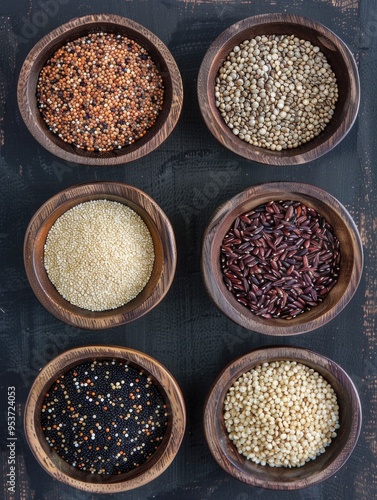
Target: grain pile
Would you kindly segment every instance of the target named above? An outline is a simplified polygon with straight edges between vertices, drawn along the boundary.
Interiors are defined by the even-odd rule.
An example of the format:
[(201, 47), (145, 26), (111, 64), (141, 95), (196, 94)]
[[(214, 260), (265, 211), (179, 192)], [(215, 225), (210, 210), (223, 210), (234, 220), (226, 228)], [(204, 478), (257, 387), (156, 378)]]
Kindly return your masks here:
[(237, 301), (257, 316), (265, 318), (279, 318), (289, 320), (315, 307), (326, 298), (339, 279), (341, 256), (340, 243), (332, 227), (320, 213), (297, 200), (274, 200), (262, 204), (237, 217), (223, 239), (221, 248), (220, 263), (224, 281), (227, 288), (235, 297)]
[(336, 395), (332, 387), (319, 373), (307, 366), (295, 361), (282, 360), (262, 364), (245, 373), (235, 381), (227, 393), (224, 404), (224, 418), (227, 431), (239, 453), (255, 463), (275, 467), (299, 467), (323, 453), (334, 437), (339, 426), (339, 408)]
[(276, 151), (296, 147), (309, 141), (322, 132), (332, 118), (338, 96), (338, 89), (335, 76), (325, 56), (317, 46), (313, 46), (310, 42), (291, 35), (269, 35), (255, 37), (234, 47), (220, 68), (216, 79), (215, 90), (215, 101), (223, 119), (234, 134), (244, 141), (252, 145)]
[(76, 366), (58, 378), (49, 389), (42, 403), (41, 418), (42, 429), (49, 444), (63, 460), (79, 470), (94, 474), (116, 475), (131, 471), (142, 465), (155, 453), (161, 442), (166, 431), (168, 421), (167, 408), (162, 395), (150, 376), (142, 371), (123, 362), (112, 360), (95, 360)]
[(88, 310), (99, 311), (114, 309), (128, 303), (141, 292), (149, 280), (154, 262), (154, 247), (151, 235), (144, 221), (134, 210), (120, 203), (106, 200), (94, 200), (76, 205), (58, 218), (49, 231), (44, 248), (44, 264), (49, 278), (60, 294), (72, 304)]

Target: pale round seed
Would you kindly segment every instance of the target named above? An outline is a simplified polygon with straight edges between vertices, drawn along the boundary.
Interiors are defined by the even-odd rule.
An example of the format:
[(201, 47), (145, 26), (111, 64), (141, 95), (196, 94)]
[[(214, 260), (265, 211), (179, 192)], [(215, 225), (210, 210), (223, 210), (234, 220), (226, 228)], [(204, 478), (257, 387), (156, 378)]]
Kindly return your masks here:
[(298, 362), (283, 360), (259, 365), (239, 377), (229, 389), (224, 401), (224, 421), (228, 433), (239, 453), (256, 463), (278, 467), (299, 467), (323, 453), (334, 437), (339, 426), (339, 408), (335, 392), (329, 383), (317, 372), (308, 366)]

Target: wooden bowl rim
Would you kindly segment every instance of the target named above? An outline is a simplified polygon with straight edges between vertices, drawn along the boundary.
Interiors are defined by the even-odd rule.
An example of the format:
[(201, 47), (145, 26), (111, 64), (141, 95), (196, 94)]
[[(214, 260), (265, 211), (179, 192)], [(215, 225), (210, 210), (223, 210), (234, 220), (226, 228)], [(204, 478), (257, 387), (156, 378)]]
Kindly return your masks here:
[[(32, 289), (40, 303), (52, 314), (59, 319), (73, 326), (90, 330), (114, 327), (134, 321), (150, 311), (159, 304), (169, 291), (174, 278), (177, 262), (177, 252), (174, 231), (169, 219), (157, 202), (143, 191), (131, 185), (119, 182), (109, 181), (99, 181), (88, 183), (82, 183), (64, 189), (47, 200), (33, 215), (26, 230), (24, 242), (24, 264), (28, 280)], [(103, 317), (100, 311), (98, 318), (95, 312), (89, 317), (80, 315), (80, 308), (73, 306), (61, 296), (55, 301), (46, 291), (38, 279), (34, 267), (33, 257), (37, 236), (50, 216), (60, 206), (64, 203), (77, 198), (77, 204), (84, 202), (96, 195), (100, 198), (108, 196), (115, 196), (132, 202), (147, 214), (156, 227), (159, 234), (163, 251), (163, 258), (161, 276), (148, 297), (140, 304), (130, 311), (121, 313), (122, 307), (112, 310), (108, 317)], [(148, 211), (152, 208), (153, 212)]]
[[(274, 336), (284, 336), (301, 334), (318, 328), (326, 324), (338, 315), (345, 307), (352, 298), (357, 289), (361, 279), (363, 267), (363, 249), (360, 234), (351, 216), (344, 206), (334, 197), (329, 193), (317, 187), (307, 183), (289, 182), (279, 182), (263, 183), (247, 188), (219, 206), (212, 215), (204, 232), (202, 246), (201, 266), (204, 283), (208, 293), (215, 304), (223, 313), (236, 323), (248, 329), (264, 334)], [(245, 201), (260, 196), (266, 199), (294, 199), (299, 199), (301, 195), (317, 200), (331, 209), (344, 224), (352, 244), (354, 257), (352, 265), (352, 272), (346, 289), (340, 299), (328, 309), (325, 313), (306, 321), (302, 320), (307, 314), (316, 312), (314, 307), (309, 313), (304, 313), (291, 320), (268, 320), (254, 315), (244, 307), (238, 304), (232, 295), (226, 288), (219, 273), (215, 272), (212, 257), (217, 251), (214, 247), (214, 240), (219, 230), (225, 223), (228, 211), (237, 212), (237, 208)]]
[[(56, 156), (69, 162), (81, 164), (101, 166), (124, 164), (140, 158), (151, 152), (162, 144), (173, 131), (179, 119), (183, 103), (183, 85), (179, 69), (172, 55), (166, 45), (152, 32), (137, 22), (122, 16), (110, 14), (93, 14), (74, 18), (51, 31), (35, 44), (27, 56), (22, 66), (18, 80), (17, 97), (19, 109), (24, 122), (32, 135), (43, 147)], [(142, 145), (127, 153), (127, 146), (124, 153), (116, 151), (112, 157), (98, 156), (84, 156), (65, 150), (50, 139), (48, 129), (44, 130), (37, 124), (31, 109), (29, 97), (27, 89), (30, 76), (36, 62), (51, 44), (63, 34), (67, 37), (79, 27), (89, 28), (98, 24), (106, 24), (132, 30), (138, 32), (139, 36), (154, 47), (166, 64), (172, 88), (172, 94), (166, 118), (147, 142), (143, 141)]]
[[(33, 454), (39, 463), (46, 472), (56, 479), (75, 488), (95, 493), (115, 493), (130, 490), (143, 485), (155, 479), (167, 469), (177, 454), (184, 436), (186, 424), (186, 414), (184, 398), (177, 382), (170, 372), (158, 361), (154, 358), (137, 350), (121, 346), (91, 345), (71, 349), (60, 354), (45, 365), (37, 376), (29, 392), (24, 411), (24, 427), (26, 439)], [(145, 467), (140, 467), (141, 473), (132, 475), (130, 479), (124, 479), (123, 476), (130, 475), (133, 471), (129, 473), (120, 475), (120, 480), (115, 482), (89, 483), (72, 477), (57, 468), (41, 445), (39, 437), (40, 431), (37, 427), (38, 402), (41, 396), (53, 383), (59, 376), (78, 364), (95, 359), (107, 359), (105, 358), (122, 360), (141, 367), (145, 371), (149, 374), (161, 385), (171, 409), (171, 428), (169, 437), (165, 444), (165, 448), (156, 462), (150, 467), (145, 462)]]
[[(315, 485), (327, 479), (336, 473), (345, 463), (352, 453), (357, 443), (360, 434), (362, 423), (362, 409), (358, 392), (352, 380), (345, 370), (333, 360), (313, 350), (297, 346), (283, 345), (256, 348), (232, 361), (222, 370), (214, 381), (207, 396), (204, 411), (204, 430), (207, 443), (215, 461), (228, 473), (237, 479), (252, 486), (277, 490), (295, 490)], [(309, 478), (290, 481), (272, 481), (268, 483), (257, 478), (238, 467), (230, 460), (220, 443), (219, 438), (213, 425), (213, 415), (217, 414), (221, 405), (223, 405), (223, 399), (220, 394), (225, 396), (228, 390), (237, 378), (254, 367), (265, 362), (272, 362), (279, 359), (294, 360), (303, 364), (317, 365), (318, 369), (331, 374), (344, 389), (351, 401), (353, 418), (351, 422), (346, 422), (349, 426), (349, 436), (346, 444), (341, 450), (330, 465), (322, 470), (312, 474)], [(225, 441), (234, 447), (229, 438), (224, 430)], [(230, 371), (231, 377), (227, 376)], [(296, 469), (302, 469), (304, 466)]]
[[(320, 23), (309, 18), (293, 14), (276, 13), (258, 15), (246, 18), (231, 25), (214, 40), (208, 49), (200, 66), (198, 77), (197, 89), (200, 111), (209, 130), (221, 144), (235, 153), (247, 159), (268, 165), (281, 166), (303, 164), (315, 160), (330, 151), (343, 140), (352, 127), (357, 117), (360, 101), (360, 84), (357, 66), (354, 58), (348, 46), (333, 32), (328, 28)], [(225, 123), (214, 104), (214, 82), (208, 77), (216, 64), (216, 74), (224, 58), (217, 56), (233, 38), (239, 37), (240, 33), (256, 26), (274, 24), (278, 23), (296, 25), (313, 30), (318, 32), (320, 36), (331, 41), (336, 47), (341, 58), (349, 65), (350, 93), (355, 99), (348, 108), (350, 112), (346, 117), (346, 121), (340, 125), (330, 137), (320, 144), (304, 152), (300, 148), (288, 149), (279, 152), (253, 146), (235, 136)], [(297, 154), (291, 153), (297, 149)]]

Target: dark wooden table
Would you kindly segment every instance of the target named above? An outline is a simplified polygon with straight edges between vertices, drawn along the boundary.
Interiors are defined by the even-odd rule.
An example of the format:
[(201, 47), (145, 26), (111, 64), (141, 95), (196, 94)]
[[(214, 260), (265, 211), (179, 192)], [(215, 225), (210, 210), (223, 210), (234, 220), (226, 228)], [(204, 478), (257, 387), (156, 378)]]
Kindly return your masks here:
[[(374, 212), (377, 201), (377, 170), (374, 166), (377, 150), (376, 132), (377, 128), (377, 2), (352, 0), (264, 1), (146, 0), (142, 1), (2, 0), (0, 7), (0, 246), (1, 250), (0, 367), (2, 484), (0, 498), (85, 500), (98, 497), (71, 488), (51, 479), (36, 462), (25, 441), (22, 424), (23, 409), (31, 384), (42, 366), (65, 349), (94, 343), (130, 346), (154, 356), (172, 372), (182, 388), (187, 405), (188, 422), (186, 434), (178, 455), (168, 470), (155, 481), (139, 489), (113, 496), (120, 499), (187, 499), (246, 500), (250, 498), (320, 500), (372, 499), (377, 497), (377, 376), (377, 273), (377, 219)], [(200, 253), (203, 230), (211, 214), (218, 205), (248, 186), (272, 180), (304, 181), (326, 189), (347, 207), (360, 230), (365, 252), (365, 267), (360, 287), (351, 302), (336, 319), (318, 330), (301, 335), (277, 340), (238, 327), (220, 313), (207, 296), (200, 271)], [(358, 120), (345, 140), (327, 155), (307, 165), (292, 167), (268, 167), (239, 158), (219, 145), (206, 129), (198, 108), (196, 81), (201, 60), (213, 39), (228, 26), (245, 17), (268, 12), (291, 12), (307, 16), (326, 25), (346, 42), (356, 57), (360, 71), (362, 99)], [(22, 63), (32, 46), (49, 31), (74, 17), (97, 12), (114, 13), (128, 17), (146, 26), (166, 43), (178, 63), (183, 79), (185, 96), (182, 116), (175, 131), (161, 147), (141, 160), (123, 166), (99, 168), (68, 164), (51, 155), (36, 143), (22, 122), (16, 103), (16, 84)], [(230, 477), (214, 462), (205, 442), (202, 426), (203, 403), (212, 381), (228, 362), (256, 347), (276, 343), (310, 347), (332, 358), (348, 372), (358, 388), (362, 403), (364, 420), (361, 436), (352, 456), (338, 473), (321, 485), (295, 492), (280, 492), (252, 488)], [(32, 215), (47, 199), (62, 189), (74, 184), (94, 180), (116, 180), (133, 184), (153, 197), (168, 215), (175, 229), (179, 260), (175, 279), (168, 295), (155, 310), (132, 324), (105, 331), (84, 331), (68, 326), (51, 316), (37, 301), (26, 279), (22, 251), (25, 230)], [(16, 437), (16, 495), (7, 491), (8, 460), (6, 407), (8, 386), (15, 386), (17, 406)]]

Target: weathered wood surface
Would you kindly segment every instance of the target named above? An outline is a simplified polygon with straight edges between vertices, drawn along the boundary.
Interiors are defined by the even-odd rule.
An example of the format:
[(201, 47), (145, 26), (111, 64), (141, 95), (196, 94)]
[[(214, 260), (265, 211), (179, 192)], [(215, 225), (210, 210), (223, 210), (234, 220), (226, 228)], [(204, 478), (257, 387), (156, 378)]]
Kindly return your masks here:
[[(124, 345), (144, 352), (156, 358), (168, 368), (182, 388), (187, 406), (187, 431), (178, 455), (170, 467), (156, 480), (140, 488), (114, 497), (128, 499), (180, 499), (247, 500), (253, 498), (303, 500), (356, 500), (377, 497), (377, 331), (376, 327), (377, 307), (377, 219), (375, 213), (377, 202), (376, 80), (377, 76), (377, 3), (366, 0), (257, 1), (155, 0), (117, 2), (58, 0), (2, 0), (0, 7), (0, 258), (1, 265), (0, 318), (1, 469), (2, 473), (1, 498), (85, 500), (100, 497), (71, 488), (53, 479), (40, 468), (27, 446), (22, 427), (22, 415), (28, 392), (40, 368), (57, 355), (70, 348), (92, 344)], [(364, 247), (364, 271), (358, 291), (344, 310), (328, 324), (302, 335), (278, 339), (279, 343), (308, 347), (334, 360), (346, 370), (359, 390), (363, 411), (363, 425), (357, 446), (344, 467), (324, 483), (300, 491), (284, 492), (265, 490), (246, 485), (229, 476), (214, 461), (205, 441), (203, 426), (203, 407), (209, 388), (216, 377), (229, 362), (255, 347), (276, 344), (278, 340), (239, 327), (218, 311), (205, 291), (200, 269), (200, 256), (203, 231), (213, 211), (222, 203), (249, 186), (263, 182), (287, 181), (308, 182), (328, 191), (347, 208), (359, 229)], [(200, 114), (196, 93), (196, 81), (201, 62), (212, 41), (228, 26), (246, 17), (271, 12), (289, 12), (306, 16), (326, 25), (348, 45), (358, 64), (361, 86), (361, 101), (358, 119), (344, 141), (323, 157), (304, 165), (273, 167), (246, 160), (225, 149), (208, 131)], [(183, 78), (184, 102), (181, 117), (175, 130), (161, 146), (145, 157), (123, 166), (91, 167), (68, 163), (53, 156), (38, 144), (24, 125), (17, 107), (17, 80), (23, 61), (36, 42), (53, 29), (75, 17), (98, 12), (122, 15), (142, 24), (164, 42), (177, 62)], [(25, 230), (33, 214), (51, 196), (71, 185), (95, 180), (115, 180), (135, 185), (156, 200), (172, 222), (177, 240), (178, 258), (177, 272), (170, 291), (158, 307), (133, 323), (99, 331), (85, 331), (63, 324), (41, 306), (28, 283), (24, 269), (22, 250)], [(8, 458), (6, 408), (8, 385), (16, 388), (17, 413), (16, 472), (16, 495), (7, 491)]]

